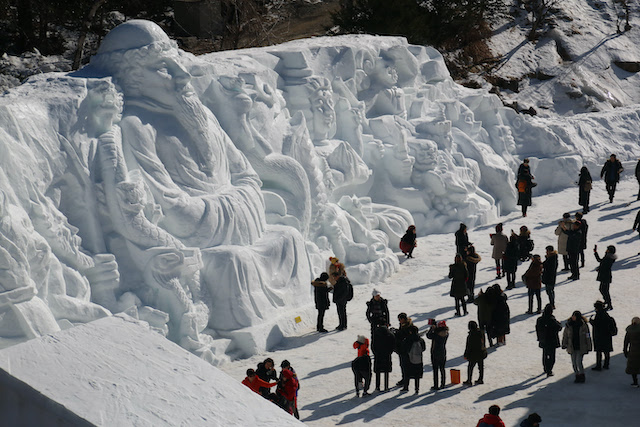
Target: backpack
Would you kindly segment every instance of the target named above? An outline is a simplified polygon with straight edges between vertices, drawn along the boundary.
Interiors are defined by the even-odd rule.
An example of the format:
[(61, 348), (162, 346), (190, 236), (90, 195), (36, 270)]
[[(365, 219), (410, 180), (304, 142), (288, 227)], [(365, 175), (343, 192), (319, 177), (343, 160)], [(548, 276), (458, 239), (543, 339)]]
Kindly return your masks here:
[(347, 301), (351, 301), (353, 298), (354, 294), (353, 287), (351, 283), (348, 279), (344, 278), (346, 279), (347, 293)]
[(409, 359), (410, 363), (415, 364), (422, 364), (423, 361), (422, 356), (423, 350), (421, 340), (421, 338), (413, 343), (409, 352)]
[(610, 322), (609, 331), (611, 335), (612, 336), (616, 336), (618, 333), (618, 329), (615, 321), (614, 318), (610, 317)]
[(518, 180), (517, 184), (518, 192), (522, 193), (526, 192), (527, 186), (527, 181), (525, 180)]
[(583, 189), (588, 192), (592, 190), (592, 181), (588, 180), (584, 183)]

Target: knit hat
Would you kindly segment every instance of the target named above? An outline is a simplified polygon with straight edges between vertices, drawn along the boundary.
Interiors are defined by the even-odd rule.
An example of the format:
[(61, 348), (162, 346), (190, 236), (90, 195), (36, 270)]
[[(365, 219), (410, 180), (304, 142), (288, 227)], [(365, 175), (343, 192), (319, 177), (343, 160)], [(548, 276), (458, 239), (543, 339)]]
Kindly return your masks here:
[(366, 337), (362, 335), (358, 335), (356, 341), (361, 344), (364, 344), (366, 341)]
[(440, 320), (442, 321), (438, 321), (436, 326), (440, 328), (448, 326), (446, 325), (446, 320)]
[(373, 298), (374, 297), (378, 295), (381, 295), (381, 292), (376, 289), (373, 289), (372, 294)]

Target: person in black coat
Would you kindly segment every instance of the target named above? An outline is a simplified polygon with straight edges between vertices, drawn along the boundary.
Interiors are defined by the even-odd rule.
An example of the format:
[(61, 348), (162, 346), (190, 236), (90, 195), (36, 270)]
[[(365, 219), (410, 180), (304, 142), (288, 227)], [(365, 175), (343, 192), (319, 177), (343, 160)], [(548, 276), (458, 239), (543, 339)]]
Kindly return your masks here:
[(597, 244), (594, 247), (594, 255), (599, 263), (597, 279), (600, 283), (599, 291), (600, 291), (607, 306), (607, 310), (613, 310), (610, 294), (610, 285), (612, 281), (612, 266), (617, 258), (615, 254), (616, 250), (615, 246), (609, 244), (602, 259), (597, 252)]
[(374, 355), (374, 362), (373, 369), (376, 375), (375, 382), (375, 390), (380, 392), (381, 388), (380, 385), (381, 373), (384, 373), (384, 392), (389, 391), (389, 374), (392, 370), (392, 353), (394, 352), (395, 344), (395, 337), (386, 324), (382, 324), (377, 326), (372, 337), (372, 344), (371, 348)]
[[(639, 159), (638, 161), (635, 168), (635, 175), (638, 182), (640, 188), (640, 161)], [(640, 189), (639, 190), (637, 200), (640, 200)]]
[(609, 200), (612, 204), (615, 193), (617, 184), (619, 181), (621, 172), (624, 170), (620, 161), (617, 159), (615, 154), (611, 154), (610, 159), (606, 161), (600, 173), (600, 177), (604, 179), (606, 186), (607, 191), (609, 195)]
[(583, 166), (580, 171), (578, 183), (579, 191), (579, 203), (583, 208), (583, 213), (585, 214), (589, 212), (590, 193), (592, 188), (592, 178), (590, 173), (587, 167)]
[[(617, 326), (614, 319), (608, 314), (605, 308), (605, 304), (601, 301), (597, 301), (594, 305), (596, 313), (589, 321), (593, 329), (593, 343), (596, 354), (596, 366), (591, 370), (599, 371), (603, 369), (609, 369), (610, 357), (610, 352), (613, 351), (612, 337), (617, 334)], [(602, 357), (604, 353), (604, 364), (602, 364)]]
[(532, 205), (532, 188), (538, 185), (533, 182), (534, 177), (531, 173), (529, 163), (529, 159), (525, 158), (519, 168), (517, 177), (516, 188), (518, 192), (518, 198), (517, 205), (520, 205), (522, 210), (522, 217), (527, 217), (527, 208)]
[(492, 287), (495, 300), (494, 301), (494, 308), (491, 317), (491, 323), (489, 329), (490, 336), (497, 339), (497, 345), (502, 346), (506, 345), (506, 334), (510, 334), (510, 309), (507, 302), (507, 296), (501, 289), (499, 284), (494, 284)]
[[(446, 352), (446, 345), (449, 335), (449, 329), (447, 326), (445, 320), (432, 324), (427, 333), (427, 338), (431, 340), (431, 360), (433, 372), (434, 384), (432, 390), (444, 389), (446, 381), (445, 370), (446, 361), (447, 357)], [(439, 386), (438, 378), (440, 374), (440, 384)]]
[[(419, 394), (419, 386), (420, 380), (423, 376), (423, 368), (422, 353), (425, 351), (426, 347), (425, 341), (418, 335), (418, 328), (414, 325), (408, 328), (408, 333), (401, 345), (404, 353), (408, 354), (407, 361), (405, 368), (406, 381), (402, 391), (408, 391), (408, 386), (411, 378), (415, 380), (415, 394)], [(419, 352), (419, 356), (415, 356), (418, 359), (414, 359), (414, 343), (417, 344)]]
[(559, 333), (563, 328), (553, 315), (553, 307), (551, 304), (547, 304), (544, 309), (542, 316), (536, 321), (536, 333), (539, 346), (543, 351), (543, 368), (548, 377), (553, 375), (553, 368), (555, 363), (556, 353), (556, 349), (560, 347)]
[(399, 386), (408, 387), (409, 380), (406, 373), (408, 363), (408, 354), (402, 345), (403, 342), (409, 333), (409, 329), (413, 326), (412, 320), (408, 317), (406, 313), (403, 312), (398, 315), (399, 328), (394, 330), (395, 342), (395, 350), (399, 357), (402, 379), (396, 384)]
[(587, 247), (587, 238), (589, 225), (588, 224), (582, 213), (578, 212), (575, 215), (576, 221), (580, 222), (580, 230), (582, 233), (582, 243), (581, 248), (579, 253), (580, 267), (582, 269), (585, 265), (585, 251)]
[(347, 329), (347, 316), (346, 307), (351, 295), (349, 291), (351, 285), (346, 275), (341, 275), (337, 271), (333, 273), (337, 278), (337, 280), (333, 292), (333, 301), (336, 305), (339, 319), (339, 326), (335, 329), (341, 331)]
[(507, 285), (506, 289), (509, 290), (515, 288), (515, 280), (518, 263), (519, 255), (519, 248), (517, 238), (513, 230), (503, 256), (503, 269), (506, 273)]
[(367, 307), (366, 316), (371, 326), (372, 338), (374, 335), (373, 333), (378, 325), (389, 325), (389, 313), (387, 300), (381, 297), (381, 293), (376, 288), (372, 292), (372, 299), (367, 302)]
[(464, 256), (466, 249), (470, 244), (467, 232), (467, 226), (463, 223), (461, 223), (458, 231), (455, 232), (455, 239), (456, 253)]
[(564, 221), (561, 225), (563, 233), (567, 234), (567, 250), (569, 261), (569, 265), (571, 272), (570, 280), (579, 280), (580, 275), (579, 273), (578, 260), (579, 254), (582, 249), (582, 242), (583, 238), (582, 234), (580, 221), (574, 221), (569, 227)]
[(325, 312), (330, 307), (329, 294), (330, 289), (328, 280), (330, 276), (324, 271), (320, 276), (311, 283), (314, 288), (314, 294), (315, 306), (318, 312), (317, 323), (317, 331), (324, 333), (329, 332), (324, 327), (323, 323)]
[(558, 254), (552, 245), (546, 246), (546, 258), (543, 264), (542, 284), (545, 284), (545, 289), (549, 298), (549, 302), (555, 310), (555, 287), (557, 274), (558, 262)]
[(484, 360), (487, 356), (487, 352), (484, 341), (484, 336), (475, 321), (469, 321), (468, 326), (469, 332), (467, 337), (464, 358), (469, 361), (467, 380), (463, 384), (470, 386), (473, 385), (472, 379), (473, 369), (477, 363), (479, 370), (479, 377), (475, 384), (484, 384), (483, 380), (484, 374)]
[[(274, 367), (274, 362), (272, 358), (267, 358), (262, 362), (257, 364), (257, 368), (255, 372), (257, 376), (265, 382), (278, 381), (278, 376), (277, 372)], [(262, 396), (266, 398), (271, 394), (270, 389), (266, 387), (260, 387), (259, 391)]]

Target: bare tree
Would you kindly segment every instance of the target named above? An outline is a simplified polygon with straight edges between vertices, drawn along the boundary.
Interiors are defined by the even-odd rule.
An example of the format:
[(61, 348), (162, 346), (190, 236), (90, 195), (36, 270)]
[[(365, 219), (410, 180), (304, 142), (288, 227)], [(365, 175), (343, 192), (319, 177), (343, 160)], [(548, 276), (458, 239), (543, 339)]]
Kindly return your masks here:
[(78, 40), (73, 62), (72, 69), (76, 70), (81, 66), (82, 55), (87, 34), (90, 28), (92, 22), (99, 8), (109, 0), (95, 0), (91, 7), (85, 16), (85, 18), (83, 21)]
[(520, 0), (527, 12), (532, 14), (531, 22), (532, 26), (530, 33), (529, 31), (528, 39), (533, 41), (537, 38), (538, 32), (543, 26), (545, 21), (549, 16), (554, 6), (559, 3), (559, 0)]

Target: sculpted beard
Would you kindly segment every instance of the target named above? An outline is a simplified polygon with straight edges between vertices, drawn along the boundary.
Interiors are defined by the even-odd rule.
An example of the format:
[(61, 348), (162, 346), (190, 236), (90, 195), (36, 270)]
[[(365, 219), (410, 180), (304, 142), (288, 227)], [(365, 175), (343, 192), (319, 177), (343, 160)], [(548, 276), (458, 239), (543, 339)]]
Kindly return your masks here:
[(209, 138), (209, 125), (206, 108), (195, 94), (181, 94), (177, 96), (177, 106), (175, 110), (176, 116), (178, 120), (190, 137), (190, 141), (186, 141), (186, 145), (193, 158), (198, 165), (200, 170), (208, 176), (212, 176), (211, 164), (213, 156)]

